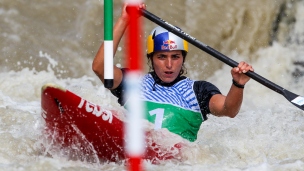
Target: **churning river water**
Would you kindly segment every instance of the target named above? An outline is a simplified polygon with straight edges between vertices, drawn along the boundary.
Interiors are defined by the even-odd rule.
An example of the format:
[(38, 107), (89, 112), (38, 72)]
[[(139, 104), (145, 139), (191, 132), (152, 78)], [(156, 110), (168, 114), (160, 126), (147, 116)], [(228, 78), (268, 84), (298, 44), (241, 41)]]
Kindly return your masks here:
[[(90, 101), (110, 109), (122, 110), (114, 98), (103, 86), (91, 69), (91, 63), (103, 39), (103, 1), (95, 0), (72, 0), (58, 1), (36, 0), (0, 0), (0, 145), (0, 170), (11, 171), (85, 170), (126, 170), (125, 164), (90, 162), (69, 159), (59, 151), (47, 155), (42, 147), (47, 146), (42, 131), (45, 125), (41, 115), (40, 101), (41, 87), (46, 83), (54, 83), (72, 91)], [(172, 24), (176, 25), (192, 36), (237, 61), (246, 61), (253, 65), (255, 72), (296, 94), (304, 95), (304, 0), (257, 0), (253, 1), (233, 0), (146, 0), (147, 10)], [(190, 170), (226, 170), (267, 171), (304, 170), (304, 112), (291, 104), (281, 95), (252, 80), (246, 85), (244, 100), (241, 110), (236, 118), (222, 118), (211, 116), (202, 125), (198, 135), (198, 139), (185, 150), (185, 158), (182, 162), (168, 161), (156, 165), (144, 161), (144, 170)], [(186, 63), (189, 78), (210, 81), (220, 88), (223, 94), (227, 93), (231, 85), (230, 67), (190, 45), (190, 50)], [(124, 66), (124, 45), (121, 44), (115, 58), (115, 63)], [(122, 1), (114, 0), (114, 20), (119, 16)], [(145, 37), (156, 25), (144, 19)]]

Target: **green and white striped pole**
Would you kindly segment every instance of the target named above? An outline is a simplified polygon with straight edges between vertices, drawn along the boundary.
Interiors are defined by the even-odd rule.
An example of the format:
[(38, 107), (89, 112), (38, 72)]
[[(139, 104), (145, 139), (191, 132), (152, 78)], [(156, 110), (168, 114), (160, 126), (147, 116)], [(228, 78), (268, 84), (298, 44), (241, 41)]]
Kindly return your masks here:
[(104, 0), (104, 84), (105, 88), (112, 88), (113, 86), (113, 79), (114, 75), (113, 70), (113, 0)]

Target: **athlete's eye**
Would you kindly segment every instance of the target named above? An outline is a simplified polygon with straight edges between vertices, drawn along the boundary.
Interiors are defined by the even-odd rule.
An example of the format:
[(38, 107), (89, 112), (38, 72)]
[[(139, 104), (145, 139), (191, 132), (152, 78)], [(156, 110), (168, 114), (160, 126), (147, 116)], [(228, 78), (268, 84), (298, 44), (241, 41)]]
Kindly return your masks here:
[(174, 54), (176, 55), (172, 55), (172, 59), (178, 59), (182, 56), (179, 54)]
[(165, 59), (166, 57), (166, 56), (161, 54), (156, 56), (158, 57), (156, 58), (161, 59)]

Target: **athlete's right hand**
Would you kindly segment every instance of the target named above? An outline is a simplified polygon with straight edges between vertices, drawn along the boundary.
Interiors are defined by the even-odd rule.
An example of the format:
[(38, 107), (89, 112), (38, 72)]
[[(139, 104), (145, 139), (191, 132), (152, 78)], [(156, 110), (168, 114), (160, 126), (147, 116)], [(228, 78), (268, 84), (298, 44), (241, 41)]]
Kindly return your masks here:
[(127, 3), (124, 3), (122, 9), (121, 14), (121, 18), (128, 20), (129, 20), (129, 16), (126, 9), (128, 5)]
[[(126, 3), (124, 3), (121, 14), (121, 17), (125, 19), (129, 20), (129, 15), (127, 10), (128, 6), (128, 4)], [(138, 5), (138, 9), (146, 9), (146, 4), (142, 3)]]

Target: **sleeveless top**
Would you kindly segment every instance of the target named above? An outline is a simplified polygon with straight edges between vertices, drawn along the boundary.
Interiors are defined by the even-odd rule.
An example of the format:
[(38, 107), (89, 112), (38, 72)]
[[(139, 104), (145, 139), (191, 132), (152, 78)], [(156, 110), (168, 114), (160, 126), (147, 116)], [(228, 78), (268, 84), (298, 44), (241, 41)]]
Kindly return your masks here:
[[(154, 129), (167, 128), (169, 131), (179, 135), (184, 138), (192, 142), (196, 140), (199, 129), (203, 121), (207, 120), (207, 116), (210, 112), (209, 105), (210, 98), (215, 94), (219, 94), (221, 93), (217, 87), (210, 83), (205, 81), (195, 81), (183, 76), (179, 76), (177, 79), (170, 83), (163, 83), (154, 72), (152, 72), (145, 75), (142, 79), (142, 99), (145, 104), (145, 117), (149, 122), (154, 123)], [(116, 89), (111, 91), (114, 96), (118, 97), (118, 101), (121, 105), (125, 105), (125, 101), (123, 98), (124, 88), (123, 84), (124, 78), (122, 82)], [(125, 70), (123, 70), (123, 75), (125, 74)]]

